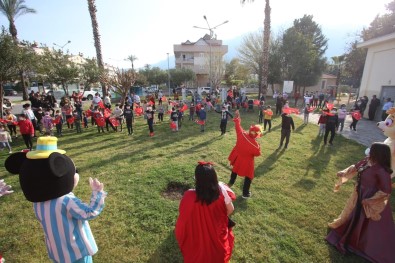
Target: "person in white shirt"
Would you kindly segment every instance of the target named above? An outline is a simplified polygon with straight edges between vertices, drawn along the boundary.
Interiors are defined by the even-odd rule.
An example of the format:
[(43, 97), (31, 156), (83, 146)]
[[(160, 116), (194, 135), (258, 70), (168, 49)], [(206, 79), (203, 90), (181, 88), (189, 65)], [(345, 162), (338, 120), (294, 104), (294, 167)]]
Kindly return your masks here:
[(92, 100), (92, 104), (94, 107), (98, 106), (98, 105), (102, 100), (99, 93), (96, 93), (94, 98)]

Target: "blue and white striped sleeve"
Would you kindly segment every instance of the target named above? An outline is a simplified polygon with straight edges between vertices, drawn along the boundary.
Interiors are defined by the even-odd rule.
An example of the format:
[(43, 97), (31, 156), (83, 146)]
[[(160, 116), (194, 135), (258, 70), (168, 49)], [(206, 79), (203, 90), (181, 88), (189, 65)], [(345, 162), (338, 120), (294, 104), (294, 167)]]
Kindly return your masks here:
[(81, 220), (88, 220), (93, 219), (99, 215), (100, 214), (104, 207), (104, 200), (107, 195), (107, 193), (102, 191), (98, 192), (97, 191), (93, 191), (91, 197), (90, 203), (89, 205), (84, 203), (79, 199), (77, 197), (73, 198), (68, 202), (67, 207), (67, 209), (73, 218)]

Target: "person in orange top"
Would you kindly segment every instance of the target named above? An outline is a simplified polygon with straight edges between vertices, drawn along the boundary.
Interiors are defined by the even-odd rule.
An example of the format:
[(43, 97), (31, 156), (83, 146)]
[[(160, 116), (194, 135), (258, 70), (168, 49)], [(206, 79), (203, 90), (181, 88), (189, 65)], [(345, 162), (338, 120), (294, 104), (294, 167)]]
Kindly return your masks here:
[(241, 126), (241, 121), (238, 109), (235, 113), (235, 117), (233, 120), (235, 124), (236, 133), (237, 137), (236, 144), (230, 154), (228, 158), (232, 167), (232, 171), (228, 185), (231, 187), (235, 182), (237, 175), (244, 177), (243, 193), (242, 198), (248, 198), (251, 196), (251, 192), (249, 191), (251, 183), (254, 177), (254, 158), (261, 155), (261, 151), (260, 146), (256, 139), (262, 135), (262, 127), (258, 125), (252, 125), (249, 130), (249, 132), (244, 131)]

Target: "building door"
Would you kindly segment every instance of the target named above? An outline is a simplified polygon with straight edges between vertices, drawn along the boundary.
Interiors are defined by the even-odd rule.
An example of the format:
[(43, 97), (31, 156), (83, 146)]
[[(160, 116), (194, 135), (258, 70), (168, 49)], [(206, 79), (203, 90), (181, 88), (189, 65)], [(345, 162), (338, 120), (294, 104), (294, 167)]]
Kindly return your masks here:
[(395, 100), (395, 86), (382, 86), (381, 94), (379, 98), (380, 98), (381, 102), (380, 106), (376, 113), (375, 120), (377, 120), (381, 121), (382, 109), (383, 106), (386, 101), (387, 98), (391, 98), (391, 101), (394, 102)]

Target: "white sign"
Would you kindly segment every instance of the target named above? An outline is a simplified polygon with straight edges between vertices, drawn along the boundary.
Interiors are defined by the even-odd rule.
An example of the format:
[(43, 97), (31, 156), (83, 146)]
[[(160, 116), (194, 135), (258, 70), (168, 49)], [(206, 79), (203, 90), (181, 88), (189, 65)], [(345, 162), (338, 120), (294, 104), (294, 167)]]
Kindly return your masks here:
[(293, 85), (294, 81), (284, 81), (283, 88), (283, 92), (290, 93), (292, 93), (293, 89)]

